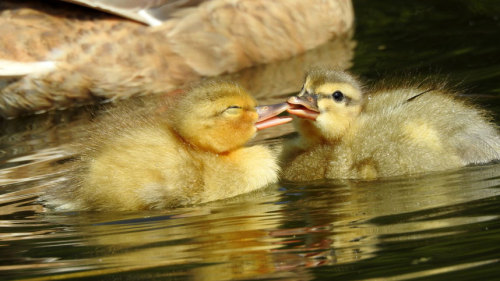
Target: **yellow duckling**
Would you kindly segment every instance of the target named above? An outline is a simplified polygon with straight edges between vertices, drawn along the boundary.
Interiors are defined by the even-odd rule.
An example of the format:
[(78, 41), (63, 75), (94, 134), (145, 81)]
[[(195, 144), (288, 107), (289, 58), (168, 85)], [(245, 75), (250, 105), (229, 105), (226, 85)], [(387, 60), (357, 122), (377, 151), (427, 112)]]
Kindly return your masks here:
[(114, 118), (114, 128), (109, 128), (110, 120), (104, 119), (100, 140), (95, 143), (93, 151), (83, 155), (84, 166), (77, 189), (73, 194), (75, 198), (68, 204), (57, 209), (104, 210), (131, 210), (168, 208), (207, 202), (231, 197), (261, 188), (277, 180), (279, 168), (276, 161), (276, 157), (270, 149), (259, 145), (244, 147), (245, 143), (255, 135), (257, 130), (292, 121), (290, 117), (273, 117), (287, 109), (286, 103), (276, 105), (256, 107), (254, 99), (238, 85), (227, 82), (206, 82), (179, 96), (169, 98), (166, 109), (155, 117), (145, 115), (128, 117), (124, 114), (109, 118)]
[(371, 179), (390, 176), (411, 174), (456, 168), (471, 164), (481, 164), (500, 158), (500, 139), (496, 125), (490, 122), (486, 112), (463, 100), (459, 99), (452, 93), (444, 89), (442, 85), (422, 86), (405, 85), (400, 87), (384, 88), (365, 93), (360, 84), (352, 75), (342, 71), (318, 69), (309, 73), (302, 89), (298, 96), (291, 97), (288, 101), (291, 106), (289, 112), (299, 117), (295, 124), (300, 136), (285, 145), (283, 157), (283, 178), (290, 180), (309, 180), (327, 178)]

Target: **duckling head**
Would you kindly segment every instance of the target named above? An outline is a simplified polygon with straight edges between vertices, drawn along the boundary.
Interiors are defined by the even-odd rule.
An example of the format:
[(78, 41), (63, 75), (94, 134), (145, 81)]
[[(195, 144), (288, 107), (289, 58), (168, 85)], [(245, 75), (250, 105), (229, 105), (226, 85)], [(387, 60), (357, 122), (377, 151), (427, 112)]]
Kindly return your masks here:
[(296, 121), (296, 128), (303, 137), (311, 139), (318, 139), (328, 141), (334, 141), (343, 137), (361, 112), (363, 104), (363, 97), (361, 86), (357, 80), (349, 74), (343, 71), (318, 69), (308, 73), (302, 89), (298, 95), (289, 98), (288, 102), (290, 106), (288, 112), (301, 118)]
[(235, 83), (210, 81), (193, 88), (187, 93), (174, 100), (168, 107), (167, 119), (170, 127), (186, 142), (200, 149), (216, 153), (226, 153), (241, 147), (248, 141), (255, 136), (257, 130), (270, 127), (291, 121), (291, 118), (279, 118), (275, 116), (289, 108), (286, 103), (275, 105), (256, 107), (256, 101), (241, 87)]

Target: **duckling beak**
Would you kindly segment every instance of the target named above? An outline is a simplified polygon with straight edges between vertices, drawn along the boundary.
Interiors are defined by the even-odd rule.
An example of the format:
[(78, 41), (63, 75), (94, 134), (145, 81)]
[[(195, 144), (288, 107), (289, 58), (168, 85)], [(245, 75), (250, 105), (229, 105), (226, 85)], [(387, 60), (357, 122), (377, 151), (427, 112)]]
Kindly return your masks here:
[(292, 118), (287, 116), (285, 117), (276, 117), (281, 113), (287, 110), (290, 106), (286, 103), (280, 103), (278, 104), (259, 106), (256, 107), (256, 111), (258, 115), (258, 119), (256, 123), (255, 122), (255, 127), (260, 130), (287, 123), (293, 120)]
[(289, 105), (288, 112), (299, 117), (312, 120), (316, 120), (319, 114), (319, 111), (317, 103), (317, 95), (309, 94), (305, 94), (303, 95), (290, 97), (287, 101)]

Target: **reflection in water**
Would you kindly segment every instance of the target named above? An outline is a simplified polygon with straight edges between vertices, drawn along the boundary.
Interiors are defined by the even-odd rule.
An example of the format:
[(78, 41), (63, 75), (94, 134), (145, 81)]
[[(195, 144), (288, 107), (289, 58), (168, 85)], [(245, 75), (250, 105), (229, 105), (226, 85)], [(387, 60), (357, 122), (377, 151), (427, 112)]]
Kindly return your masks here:
[[(240, 201), (219, 203), (161, 214), (122, 215), (84, 214), (69, 216), (48, 216), (43, 219), (59, 225), (71, 225), (72, 231), (81, 235), (77, 248), (94, 248), (83, 252), (91, 253), (85, 262), (69, 263), (63, 267), (87, 271), (76, 275), (72, 273), (66, 276), (85, 276), (143, 270), (149, 268), (162, 268), (191, 263), (192, 267), (176, 273), (192, 277), (196, 280), (224, 280), (256, 277), (266, 273), (270, 276), (305, 279), (303, 268), (323, 265), (346, 264), (376, 257), (381, 244), (402, 241), (408, 242), (439, 237), (450, 237), (464, 231), (455, 230), (461, 226), (497, 220), (497, 216), (488, 215), (470, 216), (456, 216), (457, 212), (467, 208), (464, 203), (499, 196), (499, 179), (495, 177), (499, 169), (498, 165), (477, 169), (466, 169), (457, 173), (439, 174), (429, 177), (406, 179), (402, 178), (376, 182), (327, 182), (305, 187), (292, 184), (284, 184), (282, 193), (273, 190), (236, 199)], [(428, 262), (433, 257), (415, 256), (411, 262), (416, 264)], [(59, 249), (67, 244), (46, 245)], [(57, 268), (46, 273), (61, 273)], [(77, 218), (78, 224), (71, 222)]]
[[(399, 239), (406, 241), (442, 236), (452, 235), (457, 231), (445, 229), (471, 224), (499, 219), (497, 215), (468, 216), (460, 217), (455, 214), (465, 208), (462, 204), (486, 198), (494, 198), (500, 194), (498, 187), (500, 183), (498, 176), (500, 169), (498, 165), (473, 169), (469, 168), (457, 172), (441, 173), (432, 176), (426, 175), (421, 177), (407, 178), (396, 178), (385, 180), (360, 182), (348, 181), (319, 184), (313, 187), (308, 185), (298, 194), (300, 211), (313, 214), (300, 216), (313, 218), (315, 227), (331, 226), (332, 232), (331, 240), (335, 255), (331, 258), (337, 263), (347, 263), (374, 257), (379, 250), (378, 244)], [(320, 217), (314, 213), (321, 213)]]
[[(18, 266), (0, 266), (1, 270), (10, 274), (43, 275), (60, 278), (102, 276), (126, 274), (143, 278), (179, 278), (193, 280), (220, 280), (266, 278), (293, 280), (312, 280), (315, 272), (307, 269), (317, 267), (334, 269), (346, 265), (355, 265), (363, 261), (369, 265), (393, 246), (416, 245), (435, 240), (462, 236), (477, 225), (499, 222), (498, 214), (476, 212), (471, 206), (500, 198), (499, 164), (413, 178), (397, 178), (371, 182), (319, 182), (306, 186), (290, 183), (225, 201), (195, 207), (163, 212), (150, 212), (123, 214), (81, 213), (42, 214), (35, 203), (23, 202), (32, 208), (12, 213), (2, 215), (7, 217), (18, 216), (18, 221), (12, 219), (1, 227), (11, 230), (10, 236), (2, 236), (1, 243), (8, 246), (8, 253)], [(404, 252), (400, 255), (408, 255), (407, 265), (401, 276), (419, 277), (484, 265), (492, 262), (491, 256), (471, 262), (441, 264), (428, 268), (440, 255), (432, 251), (430, 255), (424, 251)], [(448, 251), (467, 241), (460, 240), (449, 245)], [(393, 261), (400, 267), (401, 261)]]

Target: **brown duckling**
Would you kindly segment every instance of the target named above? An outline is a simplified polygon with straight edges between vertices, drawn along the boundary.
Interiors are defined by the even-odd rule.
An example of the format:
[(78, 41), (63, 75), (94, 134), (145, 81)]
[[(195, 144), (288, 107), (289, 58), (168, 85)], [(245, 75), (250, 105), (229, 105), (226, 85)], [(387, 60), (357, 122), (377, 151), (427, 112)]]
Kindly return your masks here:
[(289, 112), (299, 117), (294, 124), (300, 136), (285, 145), (283, 156), (283, 178), (290, 180), (308, 180), (328, 178), (372, 179), (382, 177), (412, 174), (458, 168), (466, 165), (487, 163), (500, 158), (500, 139), (496, 125), (492, 123), (486, 112), (466, 101), (458, 98), (456, 94), (439, 85), (419, 86), (406, 85), (397, 87), (381, 87), (377, 90), (365, 92), (355, 77), (343, 71), (318, 69), (308, 74), (301, 92), (288, 100), (291, 106)]
[(132, 96), (164, 93), (205, 77), (235, 72), (244, 68), (286, 59), (314, 48), (337, 36), (348, 33), (351, 29), (353, 21), (353, 8), (350, 0), (286, 0), (278, 1), (256, 0), (199, 0), (193, 1), (175, 0), (171, 1), (145, 0), (132, 1), (72, 0), (67, 1), (110, 12), (114, 15), (60, 1), (27, 1), (1, 0), (0, 5), (0, 78), (6, 78), (0, 84), (0, 116), (11, 117), (105, 100), (125, 99)]
[(231, 197), (264, 187), (277, 180), (279, 168), (273, 150), (261, 145), (243, 146), (256, 134), (256, 130), (292, 121), (290, 117), (273, 117), (288, 108), (286, 103), (276, 105), (256, 107), (255, 101), (246, 91), (236, 84), (228, 82), (206, 82), (185, 93), (168, 98), (167, 108), (153, 117), (147, 115), (127, 117), (126, 114), (109, 117), (119, 124), (112, 124), (109, 119), (104, 118), (100, 132), (96, 133), (98, 140), (89, 152), (84, 154), (82, 162), (83, 168), (72, 199), (55, 208), (61, 210), (132, 210), (169, 208), (207, 202)]

